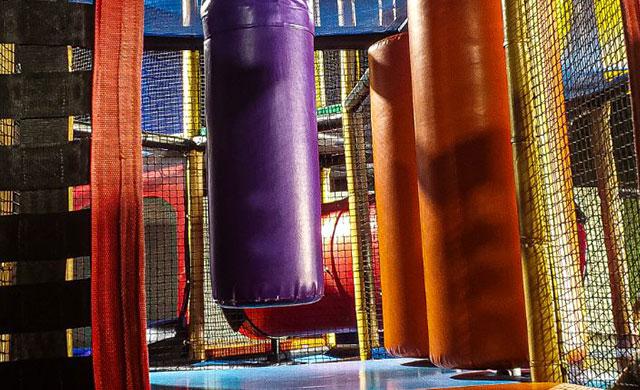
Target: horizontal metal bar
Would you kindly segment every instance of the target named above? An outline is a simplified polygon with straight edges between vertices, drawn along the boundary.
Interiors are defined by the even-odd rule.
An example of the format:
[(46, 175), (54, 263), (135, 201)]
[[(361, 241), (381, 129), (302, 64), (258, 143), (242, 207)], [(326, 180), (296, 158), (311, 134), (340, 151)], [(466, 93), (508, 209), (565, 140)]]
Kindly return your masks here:
[[(142, 146), (148, 148), (164, 149), (168, 150), (181, 152), (198, 151), (206, 151), (206, 137), (202, 137), (202, 142), (197, 142), (183, 137), (144, 132), (142, 134)], [(318, 116), (318, 132), (340, 129), (342, 126), (342, 113)], [(75, 124), (78, 126), (74, 130), (74, 136), (77, 138), (88, 138), (91, 136), (90, 125), (86, 124)]]
[(358, 81), (343, 103), (344, 110), (347, 112), (356, 112), (359, 108), (369, 95), (370, 91), (369, 89), (370, 85), (369, 73), (369, 69), (367, 69)]
[(150, 148), (163, 149), (182, 152), (197, 151), (205, 151), (205, 145), (183, 137), (163, 135), (145, 132), (142, 133), (142, 143), (143, 147)]
[(397, 34), (397, 31), (390, 31), (388, 32), (361, 34), (345, 34), (326, 36), (316, 36), (314, 42), (315, 50), (345, 50), (349, 49), (362, 50), (366, 50), (374, 43), (389, 36)]
[[(142, 146), (146, 148), (162, 149), (179, 152), (201, 151), (205, 151), (206, 147), (205, 143), (196, 143), (195, 141), (182, 137), (169, 135), (165, 135), (147, 132), (142, 132)], [(74, 138), (86, 139), (91, 137), (90, 124), (80, 124), (76, 123), (76, 127), (74, 130)]]
[[(397, 34), (396, 30), (387, 32), (363, 34), (344, 34), (328, 36), (315, 36), (314, 43), (315, 50), (335, 50), (344, 49), (367, 50), (373, 43), (392, 35)], [(201, 51), (203, 48), (203, 38), (199, 36), (171, 37), (154, 36), (145, 36), (144, 41), (144, 50), (197, 50)]]
[(324, 116), (318, 116), (318, 131), (321, 132), (325, 131), (341, 129), (342, 127), (342, 116), (342, 113), (332, 114)]

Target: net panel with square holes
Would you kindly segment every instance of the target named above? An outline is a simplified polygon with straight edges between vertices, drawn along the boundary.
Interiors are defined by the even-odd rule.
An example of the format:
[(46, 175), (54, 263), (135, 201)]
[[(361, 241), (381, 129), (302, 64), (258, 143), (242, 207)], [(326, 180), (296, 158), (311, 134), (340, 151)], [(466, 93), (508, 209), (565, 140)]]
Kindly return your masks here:
[(163, 191), (152, 199), (145, 192), (145, 215), (147, 262), (148, 333), (151, 365), (158, 370), (176, 367), (227, 367), (299, 362), (309, 363), (359, 358), (362, 347), (370, 357), (382, 345), (381, 310), (373, 177), (366, 51), (325, 50), (316, 52), (316, 83), (322, 194), (322, 225), (325, 279), (325, 298), (317, 304), (290, 308), (242, 309), (223, 309), (213, 301), (211, 291), (208, 222), (208, 202), (205, 188), (204, 142), (207, 138), (204, 120), (203, 61), (201, 53), (192, 51), (164, 51), (146, 52), (143, 75), (143, 131), (159, 134), (175, 143), (183, 142), (182, 149), (145, 148), (145, 184), (151, 172)]
[(513, 104), (514, 146), (518, 177), (524, 264), (528, 283), (529, 323), (533, 342), (532, 361), (535, 376), (606, 388), (628, 380), (622, 373), (637, 370), (638, 257), (638, 241), (640, 229), (637, 172), (626, 50), (620, 2), (604, 0), (529, 1), (507, 0), (505, 4), (507, 41)]

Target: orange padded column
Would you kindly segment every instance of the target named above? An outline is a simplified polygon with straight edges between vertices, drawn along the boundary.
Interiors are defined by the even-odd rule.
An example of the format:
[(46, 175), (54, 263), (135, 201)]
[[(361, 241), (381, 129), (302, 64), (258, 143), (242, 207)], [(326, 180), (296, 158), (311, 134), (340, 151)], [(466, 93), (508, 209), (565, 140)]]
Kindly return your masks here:
[(380, 41), (369, 48), (369, 60), (371, 87), (371, 109), (376, 198), (378, 217), (378, 238), (379, 242), (384, 329), (384, 344), (388, 351), (396, 356), (417, 357), (428, 357), (428, 339), (418, 199), (417, 177), (409, 53), (408, 34), (400, 34)]
[(419, 180), (419, 192), (429, 324), (429, 346), (432, 361), (439, 366), (474, 369), (521, 367), (527, 365), (528, 359), (523, 282), (519, 251), (519, 234), (509, 122), (509, 107), (500, 0), (414, 0), (409, 2), (409, 22), (413, 95)]

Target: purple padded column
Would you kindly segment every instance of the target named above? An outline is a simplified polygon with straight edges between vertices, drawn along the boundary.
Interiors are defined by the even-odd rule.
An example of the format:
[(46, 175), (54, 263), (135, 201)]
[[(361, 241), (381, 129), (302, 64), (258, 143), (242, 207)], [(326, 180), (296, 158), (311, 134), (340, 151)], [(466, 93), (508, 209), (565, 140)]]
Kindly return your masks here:
[(320, 206), (319, 166), (315, 101), (313, 41), (313, 19), (306, 0), (208, 0), (202, 5), (202, 13), (205, 36), (206, 109), (209, 133), (208, 144), (209, 187), (213, 296), (222, 306), (237, 307), (281, 306), (311, 303), (321, 299), (323, 292), (323, 273)]

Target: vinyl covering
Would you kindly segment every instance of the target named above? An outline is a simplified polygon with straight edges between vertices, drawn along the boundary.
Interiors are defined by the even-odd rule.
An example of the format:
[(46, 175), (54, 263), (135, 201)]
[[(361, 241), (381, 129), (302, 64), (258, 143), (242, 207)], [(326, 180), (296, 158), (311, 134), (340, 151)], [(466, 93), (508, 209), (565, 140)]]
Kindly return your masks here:
[(369, 60), (371, 87), (371, 107), (376, 199), (378, 214), (378, 234), (380, 253), (381, 278), (385, 346), (392, 355), (407, 357), (428, 357), (428, 341), (426, 303), (420, 227), (414, 128), (409, 51), (409, 38), (407, 34), (400, 34), (381, 40), (369, 49)]
[(302, 0), (279, 1), (263, 0), (214, 1), (203, 3), (202, 11), (205, 34), (206, 108), (208, 131), (208, 153), (212, 274), (213, 296), (222, 306), (235, 307), (278, 306), (311, 303), (320, 299), (323, 293), (322, 246), (320, 227), (320, 181), (316, 124), (313, 39), (313, 22), (307, 2)]
[[(351, 253), (351, 235), (348, 199), (340, 201), (324, 204), (322, 208), (322, 225), (324, 252), (324, 277), (325, 293), (322, 299), (314, 304), (300, 306), (279, 308), (245, 309), (246, 320), (241, 330), (244, 334), (261, 338), (266, 336), (273, 337), (318, 335), (328, 333), (356, 332), (356, 322), (355, 301), (353, 279), (353, 267)], [(371, 219), (375, 219), (375, 203), (370, 206)]]
[(431, 360), (438, 366), (471, 369), (522, 367), (528, 365), (528, 354), (524, 297), (519, 248), (519, 234), (509, 122), (509, 107), (500, 0), (458, 0), (454, 8), (447, 0), (416, 0), (409, 3), (409, 26), (420, 206)]

